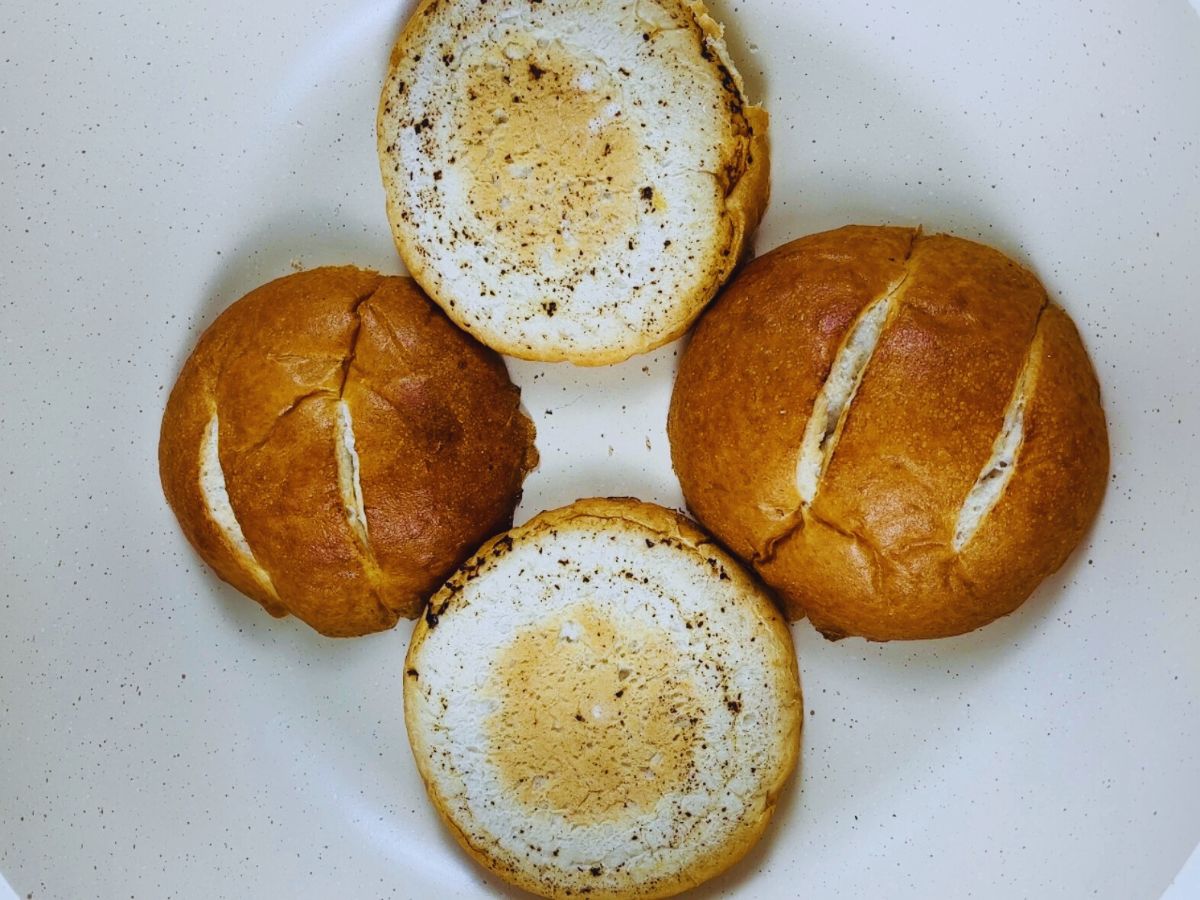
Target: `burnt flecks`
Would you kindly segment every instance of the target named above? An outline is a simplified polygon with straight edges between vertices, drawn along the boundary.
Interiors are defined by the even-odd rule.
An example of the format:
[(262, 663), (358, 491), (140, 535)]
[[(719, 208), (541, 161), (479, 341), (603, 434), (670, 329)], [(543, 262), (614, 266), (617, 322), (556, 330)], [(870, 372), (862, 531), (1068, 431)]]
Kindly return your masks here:
[[(722, 87), (730, 94), (729, 103), (729, 109), (736, 115), (741, 115), (743, 111), (743, 100), (735, 79), (727, 66), (717, 61), (717, 67), (721, 80)], [(702, 32), (699, 36), (700, 48), (700, 54), (703, 59), (709, 62), (715, 62), (714, 56), (710, 48), (707, 35)]]
[(530, 63), (528, 67), (530, 75), (535, 81), (541, 79), (545, 73), (544, 69), (534, 63)]
[(422, 131), (431, 127), (431, 122), (427, 116), (418, 122), (414, 123), (413, 127), (416, 134), (420, 134)]
[(654, 190), (652, 186), (643, 186), (640, 191), (640, 195), (643, 200), (652, 201), (654, 194)]
[[(468, 583), (478, 578), (488, 559), (481, 556), (475, 556), (464, 563), (454, 577), (453, 582), (461, 589)], [(506, 534), (492, 549), (492, 556), (499, 556), (506, 550), (511, 548), (511, 539)], [(447, 600), (438, 611), (440, 615), (449, 601)], [(504, 539), (508, 541), (507, 546), (501, 549), (501, 543)], [(447, 588), (452, 583), (448, 581)]]
[(725, 567), (716, 558), (708, 557), (707, 562), (713, 574), (719, 576), (719, 580), (726, 581), (731, 580)]
[(412, 678), (415, 680), (419, 678), (419, 673), (417, 669), (413, 668), (408, 668), (406, 672), (407, 676)]
[(742, 98), (735, 79), (726, 66), (722, 63), (718, 63), (717, 67), (721, 78), (721, 84), (730, 96), (728, 101), (730, 110), (736, 115), (742, 114), (743, 110)]
[(557, 301), (549, 301), (541, 304), (543, 310), (548, 317), (552, 317), (556, 314), (558, 306)]

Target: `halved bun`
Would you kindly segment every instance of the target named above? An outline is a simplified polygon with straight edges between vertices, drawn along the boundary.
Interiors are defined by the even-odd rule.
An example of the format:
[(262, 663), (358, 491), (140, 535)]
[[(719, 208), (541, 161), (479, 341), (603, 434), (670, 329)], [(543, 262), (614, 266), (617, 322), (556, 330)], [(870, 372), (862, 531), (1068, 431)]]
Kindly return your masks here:
[(665, 897), (698, 884), (734, 864), (761, 835), (797, 758), (802, 717), (799, 679), (789, 631), (758, 583), (689, 521), (660, 507), (626, 499), (588, 500), (545, 514), (489, 542), (434, 597), (413, 635), (406, 663), (405, 713), (412, 750), (433, 802), (469, 855), (511, 882), (545, 897)]
[(967, 632), (1015, 609), (1070, 554), (1100, 505), (1108, 466), (1107, 436), (1096, 377), (1075, 328), (1033, 275), (994, 249), (946, 235), (924, 236), (915, 228), (849, 227), (796, 240), (752, 262), (703, 318), (682, 358), (668, 419), (673, 460), (691, 511), (775, 587), (792, 618), (806, 614), (828, 636), (860, 635), (877, 640), (928, 638)]
[(186, 363), (169, 398), (162, 425), (159, 454), (163, 490), (187, 537), (219, 576), (262, 604), (272, 615), (294, 614), (325, 635), (356, 635), (393, 626), (399, 616), (416, 617), (425, 598), (483, 538), (510, 523), (526, 471), (536, 463), (532, 425), (519, 409), (519, 393), (509, 380), (502, 360), (453, 326), (410, 280), (343, 267), (316, 269), (272, 281), (233, 304), (207, 330)]
[(395, 43), (378, 113), (378, 147), (394, 239), (409, 271), (458, 324), (498, 351), (528, 359), (605, 365), (654, 348), (682, 334), (732, 270), (763, 211), (768, 191), (767, 114), (746, 102), (740, 76), (727, 53), (720, 29), (697, 0), (542, 0), (497, 0), (484, 4), (462, 0), (424, 0)]

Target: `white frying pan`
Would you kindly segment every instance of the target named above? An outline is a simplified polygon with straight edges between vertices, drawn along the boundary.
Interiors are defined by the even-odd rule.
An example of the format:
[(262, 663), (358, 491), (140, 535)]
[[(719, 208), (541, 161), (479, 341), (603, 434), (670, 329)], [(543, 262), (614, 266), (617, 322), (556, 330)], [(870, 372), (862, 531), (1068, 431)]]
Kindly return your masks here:
[[(162, 3), (81, 0), (64, 4), (8, 3), (0, 20), (0, 816), (0, 870), (20, 897), (485, 897), (506, 891), (459, 852), (426, 802), (403, 733), (400, 688), (408, 627), (351, 642), (322, 639), (294, 620), (274, 621), (211, 576), (186, 545), (160, 495), (154, 454), (164, 396), (199, 331), (231, 300), (292, 266), (351, 261), (396, 272), (375, 157), (374, 111), (388, 51), (408, 4), (370, 0)], [(772, 112), (774, 198), (757, 239), (757, 250), (847, 222), (921, 224), (994, 244), (1035, 270), (1079, 324), (1101, 377), (1113, 448), (1112, 480), (1097, 524), (1082, 548), (1017, 614), (965, 638), (922, 644), (827, 643), (802, 622), (793, 627), (808, 701), (802, 770), (764, 843), (699, 896), (846, 898), (1159, 898), (1200, 838), (1200, 15), (1184, 0), (1000, 0), (972, 4), (943, 0), (714, 0), (750, 89)], [(606, 370), (512, 364), (538, 429), (543, 466), (530, 478), (518, 518), (589, 494), (631, 494), (672, 505), (682, 502), (669, 465), (663, 422), (678, 346)], [(1195, 877), (1174, 896), (1200, 897)]]

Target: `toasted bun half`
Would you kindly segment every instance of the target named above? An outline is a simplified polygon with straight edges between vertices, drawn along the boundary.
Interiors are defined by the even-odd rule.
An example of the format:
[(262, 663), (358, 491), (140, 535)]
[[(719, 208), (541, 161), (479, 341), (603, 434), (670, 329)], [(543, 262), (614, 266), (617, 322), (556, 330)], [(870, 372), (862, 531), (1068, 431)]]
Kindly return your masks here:
[(399, 616), (416, 617), (424, 600), (482, 539), (509, 525), (526, 471), (536, 462), (533, 426), (519, 409), (519, 396), (500, 358), (454, 327), (409, 279), (344, 267), (317, 269), (285, 277), (258, 288), (228, 308), (201, 337), (169, 397), (161, 429), (159, 459), (163, 490), (188, 539), (219, 576), (278, 616), (292, 613), (325, 635), (350, 636), (392, 627)]
[(617, 362), (665, 343), (683, 333), (732, 270), (761, 216), (768, 194), (767, 115), (745, 99), (741, 78), (726, 51), (721, 29), (698, 0), (491, 0), (424, 0), (402, 31), (392, 54), (378, 114), (378, 146), (389, 216), (399, 253), (411, 274), (458, 324), (500, 352), (527, 359), (595, 365)]
[(798, 671), (789, 631), (758, 583), (688, 520), (660, 507), (627, 499), (585, 500), (539, 517), (489, 542), (435, 596), (413, 634), (405, 668), (405, 714), (411, 746), (433, 802), (462, 846), (480, 863), (522, 888), (547, 897), (645, 898), (669, 896), (700, 883), (735, 863), (761, 835), (797, 758), (802, 717)]
[(849, 227), (796, 240), (750, 263), (700, 323), (682, 358), (668, 419), (673, 461), (692, 512), (776, 588), (790, 617), (808, 616), (828, 637), (859, 635), (876, 640), (932, 638), (970, 631), (1014, 610), (1071, 553), (1099, 507), (1108, 474), (1108, 444), (1097, 379), (1075, 327), (1063, 309), (1051, 304), (1036, 277), (994, 249), (946, 235), (925, 236), (913, 228)]

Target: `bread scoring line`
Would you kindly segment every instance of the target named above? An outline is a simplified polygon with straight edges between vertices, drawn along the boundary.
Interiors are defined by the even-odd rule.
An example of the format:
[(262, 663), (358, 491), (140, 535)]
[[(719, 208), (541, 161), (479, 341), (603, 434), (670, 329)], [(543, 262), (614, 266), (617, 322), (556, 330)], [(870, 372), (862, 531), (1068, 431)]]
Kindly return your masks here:
[[(767, 536), (760, 548), (755, 548), (751, 560), (754, 567), (771, 562), (778, 546), (804, 528), (807, 519), (817, 522), (867, 548), (873, 560), (879, 556), (878, 549), (864, 536), (818, 517), (811, 508), (850, 415), (853, 403), (888, 324), (893, 320), (912, 272), (912, 257), (916, 246), (922, 235), (920, 226), (912, 230), (904, 258), (904, 270), (900, 277), (879, 296), (865, 304), (846, 333), (832, 361), (822, 385), (814, 399), (794, 467), (794, 484), (799, 502), (784, 518), (779, 528)], [(880, 307), (885, 309), (884, 317), (858, 368), (850, 393), (843, 402), (831, 431), (827, 422), (819, 434), (813, 426), (818, 409), (827, 398), (827, 389), (865, 320)], [(812, 465), (811, 458), (814, 452), (822, 454), (810, 489), (804, 482), (808, 479), (801, 469)]]
[[(868, 550), (873, 563), (878, 563), (879, 551), (866, 536), (816, 515), (812, 508), (821, 480), (828, 469), (859, 389), (886, 329), (903, 301), (903, 290), (912, 273), (912, 255), (922, 236), (921, 229), (916, 228), (906, 254), (904, 275), (883, 295), (867, 304), (851, 326), (815, 399), (797, 460), (797, 489), (800, 501), (775, 532), (769, 535), (752, 557), (754, 566), (771, 562), (778, 547), (811, 521), (834, 531)], [(1003, 496), (1013, 476), (1024, 442), (1025, 414), (1035, 387), (1038, 349), (1041, 345), (1042, 318), (1051, 301), (1044, 297), (999, 430), (993, 442), (993, 451), (959, 506), (950, 547), (956, 556), (968, 545)], [(815, 433), (813, 422), (832, 378), (864, 320), (878, 309), (881, 304), (887, 304), (888, 311), (832, 430), (824, 429), (825, 439)], [(815, 448), (825, 451), (813, 483), (805, 485), (802, 469), (810, 460)], [(972, 523), (968, 517), (973, 506), (981, 511)]]
[(278, 601), (278, 595), (269, 572), (261, 565), (245, 537), (238, 518), (229, 498), (224, 470), (219, 460), (219, 421), (215, 409), (206, 423), (200, 442), (198, 478), (199, 491), (210, 520), (215, 526), (244, 571), (274, 600)]
[[(961, 552), (979, 532), (988, 516), (999, 503), (1012, 479), (1024, 445), (1025, 433), (1025, 418), (1031, 397), (1035, 391), (1040, 362), (1039, 357), (1043, 340), (1041, 327), (1044, 314), (1050, 303), (1047, 297), (1039, 310), (1030, 342), (1006, 407), (1000, 430), (994, 440), (992, 454), (985, 462), (974, 484), (964, 497), (957, 516), (952, 546), (955, 552)], [(969, 521), (974, 507), (978, 510), (973, 522)]]
[[(816, 396), (810, 413), (797, 462), (796, 483), (802, 506), (806, 508), (812, 504), (838, 445), (854, 401), (884, 333), (894, 316), (910, 274), (907, 265), (904, 274), (883, 295), (865, 306), (850, 329), (835, 356), (824, 384)], [(834, 382), (847, 376), (852, 380), (847, 393), (841, 398), (834, 396)], [(869, 344), (859, 352), (860, 359), (854, 360), (855, 346), (865, 329)], [(831, 424), (829, 414), (832, 410), (835, 414)]]
[[(366, 509), (362, 502), (362, 491), (349, 408), (343, 398), (362, 328), (361, 306), (376, 294), (384, 282), (381, 277), (370, 290), (354, 298), (350, 310), (356, 319), (347, 348), (341, 362), (342, 374), (338, 389), (320, 388), (299, 395), (277, 415), (261, 438), (238, 452), (242, 454), (258, 452), (270, 441), (280, 423), (307, 403), (318, 398), (336, 399), (334, 438), (339, 487), (348, 526), (360, 548), (369, 593), (381, 609), (388, 609), (379, 596), (378, 587), (382, 575), (369, 542)], [(226, 474), (219, 454), (219, 412), (214, 395), (210, 394), (209, 401), (211, 411), (202, 438), (199, 453), (199, 491), (206, 511), (242, 568), (275, 600), (279, 599), (271, 574), (259, 561), (242, 529), (239, 517), (228, 494)], [(279, 357), (304, 356), (300, 354), (279, 354)], [(223, 366), (217, 377), (217, 382), (225, 375)]]

